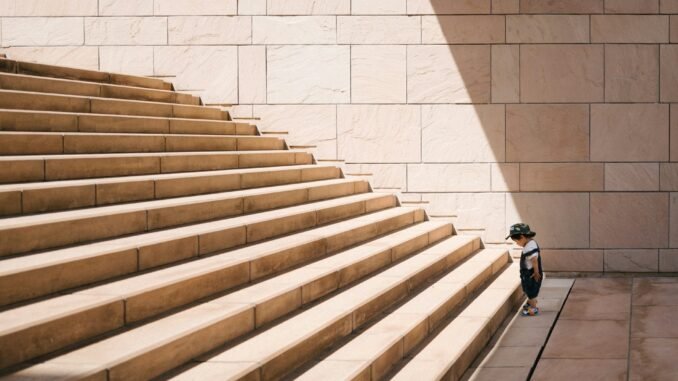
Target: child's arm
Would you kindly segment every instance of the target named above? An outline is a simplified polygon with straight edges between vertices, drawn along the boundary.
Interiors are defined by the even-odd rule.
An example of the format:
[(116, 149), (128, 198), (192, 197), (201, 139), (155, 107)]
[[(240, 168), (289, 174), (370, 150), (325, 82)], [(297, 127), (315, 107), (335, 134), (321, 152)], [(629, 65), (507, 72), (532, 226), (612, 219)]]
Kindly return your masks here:
[(541, 273), (537, 256), (536, 255), (531, 258), (531, 261), (533, 265), (533, 269), (534, 269), (532, 277), (537, 281), (539, 281), (541, 278)]

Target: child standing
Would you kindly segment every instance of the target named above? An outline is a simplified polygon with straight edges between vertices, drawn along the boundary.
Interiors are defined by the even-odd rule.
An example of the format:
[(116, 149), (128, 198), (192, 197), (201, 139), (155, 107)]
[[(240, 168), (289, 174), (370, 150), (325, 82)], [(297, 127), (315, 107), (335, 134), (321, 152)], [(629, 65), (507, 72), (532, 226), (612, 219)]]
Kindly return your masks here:
[(543, 272), (539, 246), (533, 238), (537, 233), (531, 231), (529, 225), (522, 223), (518, 223), (511, 226), (509, 235), (507, 239), (510, 237), (517, 245), (523, 248), (520, 260), (520, 275), (522, 288), (528, 299), (527, 303), (523, 308), (522, 315), (527, 316), (532, 316), (540, 314), (537, 305), (537, 300), (543, 277)]

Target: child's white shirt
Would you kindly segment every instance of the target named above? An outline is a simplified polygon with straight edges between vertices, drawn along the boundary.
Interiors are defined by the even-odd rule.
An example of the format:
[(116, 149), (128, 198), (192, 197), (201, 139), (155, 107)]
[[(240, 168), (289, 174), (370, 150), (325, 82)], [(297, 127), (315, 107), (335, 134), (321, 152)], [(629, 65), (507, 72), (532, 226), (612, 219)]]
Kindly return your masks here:
[[(530, 240), (525, 246), (522, 250), (523, 254), (531, 251), (538, 248), (536, 241), (532, 240)], [(536, 252), (525, 258), (525, 264), (527, 269), (530, 270), (533, 268), (532, 259), (537, 258), (539, 254), (540, 253)]]

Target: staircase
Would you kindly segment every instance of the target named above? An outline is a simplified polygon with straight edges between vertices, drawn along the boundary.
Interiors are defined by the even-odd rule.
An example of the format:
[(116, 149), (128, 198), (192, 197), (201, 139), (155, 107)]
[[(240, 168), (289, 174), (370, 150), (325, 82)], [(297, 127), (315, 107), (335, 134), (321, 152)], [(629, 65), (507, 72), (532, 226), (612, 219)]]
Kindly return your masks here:
[(455, 235), (450, 222), (428, 220), (423, 209), (402, 207), (394, 195), (373, 193), (365, 180), (345, 177), (338, 167), (316, 164), (310, 153), (291, 149), (279, 138), (261, 135), (256, 126), (232, 121), (227, 111), (202, 106), (198, 97), (177, 92), (163, 80), (0, 59), (0, 378), (9, 380), (44, 379), (141, 380), (153, 378), (190, 380), (231, 379), (266, 380), (290, 378), (313, 380), (459, 378), (520, 298), (518, 272), (506, 251), (484, 249), (478, 236)]

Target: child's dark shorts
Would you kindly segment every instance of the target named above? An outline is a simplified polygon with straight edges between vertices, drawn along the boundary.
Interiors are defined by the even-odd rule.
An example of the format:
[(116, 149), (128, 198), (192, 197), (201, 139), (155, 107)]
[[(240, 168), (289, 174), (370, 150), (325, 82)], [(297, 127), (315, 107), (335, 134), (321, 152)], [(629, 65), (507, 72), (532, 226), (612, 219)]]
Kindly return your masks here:
[(521, 280), (522, 289), (529, 299), (533, 299), (538, 296), (541, 285), (541, 281), (537, 281), (532, 277), (533, 271), (531, 268), (530, 270), (521, 270), (520, 274)]

